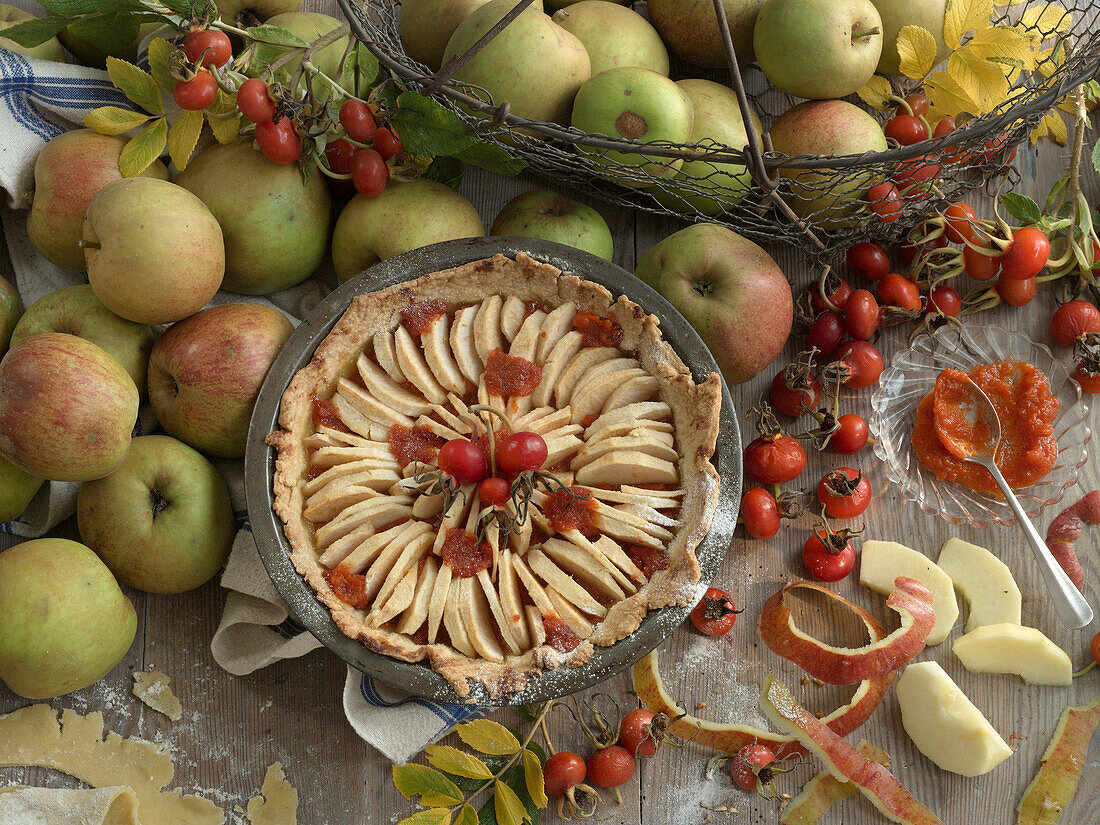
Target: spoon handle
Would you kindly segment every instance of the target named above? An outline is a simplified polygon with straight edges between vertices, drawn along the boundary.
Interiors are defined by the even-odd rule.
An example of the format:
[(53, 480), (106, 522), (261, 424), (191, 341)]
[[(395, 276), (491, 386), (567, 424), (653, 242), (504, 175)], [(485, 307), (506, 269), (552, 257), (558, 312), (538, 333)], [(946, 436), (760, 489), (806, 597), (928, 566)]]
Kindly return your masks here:
[(1024, 532), (1041, 572), (1059, 618), (1068, 627), (1075, 629), (1083, 628), (1093, 621), (1093, 611), (1083, 595), (1070, 580), (1063, 569), (1054, 558), (1046, 544), (1023, 509), (1016, 496), (993, 460), (983, 464), (992, 473)]

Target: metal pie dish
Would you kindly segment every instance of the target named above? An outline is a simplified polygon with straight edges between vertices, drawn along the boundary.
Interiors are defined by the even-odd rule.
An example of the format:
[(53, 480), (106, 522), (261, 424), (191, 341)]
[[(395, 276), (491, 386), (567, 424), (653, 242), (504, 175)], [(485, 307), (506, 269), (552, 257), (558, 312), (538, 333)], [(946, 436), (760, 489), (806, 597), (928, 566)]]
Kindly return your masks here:
[[(530, 679), (525, 690), (491, 699), (485, 687), (472, 682), (469, 696), (460, 698), (446, 680), (425, 662), (408, 663), (373, 651), (340, 630), (310, 584), (295, 570), (281, 520), (274, 514), (272, 481), (277, 453), (264, 438), (277, 427), (282, 395), (296, 373), (303, 368), (357, 295), (382, 289), (498, 254), (514, 257), (519, 252), (605, 287), (616, 297), (623, 294), (659, 319), (663, 336), (699, 381), (720, 368), (695, 330), (665, 298), (622, 268), (592, 254), (560, 244), (528, 238), (495, 237), (449, 241), (418, 249), (379, 263), (335, 290), (297, 327), (274, 362), (261, 389), (252, 417), (245, 459), (245, 486), (249, 518), (263, 564), (294, 620), (349, 665), (370, 676), (413, 695), (438, 701), (493, 706), (537, 703), (574, 693), (602, 682), (636, 662), (663, 641), (688, 616), (692, 605), (651, 610), (634, 633), (607, 648), (597, 646), (587, 662), (578, 667), (562, 666)], [(719, 433), (712, 461), (721, 478), (718, 503), (709, 531), (695, 551), (703, 573), (695, 595), (699, 596), (716, 573), (733, 538), (742, 489), (742, 442), (730, 391), (723, 380)]]

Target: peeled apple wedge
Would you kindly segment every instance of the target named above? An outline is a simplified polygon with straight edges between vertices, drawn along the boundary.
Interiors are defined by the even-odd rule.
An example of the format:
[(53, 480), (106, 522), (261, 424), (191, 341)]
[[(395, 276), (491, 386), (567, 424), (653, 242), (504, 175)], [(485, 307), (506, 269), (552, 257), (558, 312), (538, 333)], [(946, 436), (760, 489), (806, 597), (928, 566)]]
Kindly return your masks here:
[(880, 593), (889, 594), (894, 590), (894, 582), (897, 577), (911, 578), (921, 583), (931, 591), (934, 597), (935, 623), (926, 641), (926, 645), (937, 645), (944, 640), (957, 620), (959, 611), (951, 578), (933, 562), (923, 554), (897, 542), (869, 540), (863, 543), (861, 553), (860, 584)]
[(1071, 686), (1073, 666), (1068, 655), (1037, 629), (1006, 623), (982, 626), (956, 640), (952, 650), (969, 671), (980, 673), (1011, 673), (1021, 676), (1028, 685)]
[(904, 729), (921, 753), (942, 769), (970, 777), (980, 776), (990, 771), (1014, 753), (1010, 747), (937, 662), (929, 661), (908, 665), (895, 687)]
[(1004, 623), (1021, 625), (1021, 593), (1008, 567), (989, 550), (957, 538), (949, 538), (941, 549), (937, 564), (951, 578), (955, 588), (969, 602), (969, 614), (966, 626), (967, 633), (981, 626)]

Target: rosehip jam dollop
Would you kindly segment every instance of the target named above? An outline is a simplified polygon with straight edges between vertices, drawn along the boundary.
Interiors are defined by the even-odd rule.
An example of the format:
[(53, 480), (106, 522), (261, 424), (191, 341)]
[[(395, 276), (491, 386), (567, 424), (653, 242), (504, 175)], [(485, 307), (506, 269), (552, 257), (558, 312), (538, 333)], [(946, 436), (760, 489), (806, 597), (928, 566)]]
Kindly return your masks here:
[(523, 397), (531, 395), (542, 379), (542, 367), (521, 357), (509, 355), (498, 349), (494, 349), (489, 355), (484, 375), (484, 382), (487, 389), (492, 395), (503, 397)]
[(1058, 449), (1053, 424), (1061, 404), (1052, 393), (1046, 376), (1031, 364), (1010, 360), (976, 366), (968, 374), (954, 369), (944, 369), (937, 378), (935, 387), (918, 405), (913, 437), (914, 450), (920, 462), (940, 479), (955, 482), (976, 492), (1000, 497), (1000, 492), (991, 474), (982, 466), (963, 460), (964, 455), (987, 452), (992, 443), (992, 433), (977, 412), (967, 376), (989, 396), (1001, 421), (1001, 441), (994, 460), (1012, 489), (1024, 487), (1041, 480), (1056, 464)]

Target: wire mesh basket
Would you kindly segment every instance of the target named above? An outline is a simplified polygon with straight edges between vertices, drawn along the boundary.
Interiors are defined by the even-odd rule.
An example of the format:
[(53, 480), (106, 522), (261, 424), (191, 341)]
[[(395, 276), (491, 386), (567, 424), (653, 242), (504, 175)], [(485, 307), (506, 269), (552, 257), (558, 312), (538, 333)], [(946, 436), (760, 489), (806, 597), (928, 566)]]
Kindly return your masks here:
[[(993, 25), (1015, 23), (1031, 8), (1053, 6), (1038, 21), (1045, 51), (1035, 70), (1015, 72), (1010, 99), (945, 136), (864, 155), (786, 157), (771, 150), (768, 131), (778, 116), (799, 101), (771, 86), (757, 66), (738, 67), (720, 0), (714, 0), (731, 69), (716, 73), (689, 67), (691, 74), (730, 84), (738, 95), (742, 111), (758, 115), (764, 131), (761, 137), (750, 133), (747, 147), (729, 146), (710, 140), (692, 144), (632, 141), (584, 132), (569, 126), (517, 117), (506, 100), (494, 100), (485, 89), (453, 78), (455, 64), (436, 72), (406, 55), (400, 35), (400, 2), (389, 0), (338, 0), (357, 35), (393, 75), (408, 87), (434, 96), (490, 141), (525, 161), (528, 168), (580, 192), (614, 203), (654, 213), (719, 223), (757, 240), (788, 242), (820, 256), (868, 238), (892, 243), (945, 201), (954, 201), (1008, 173), (1015, 150), (1048, 111), (1076, 87), (1092, 78), (1100, 66), (1100, 4), (1093, 0), (1059, 0), (1054, 4), (1032, 0), (994, 7)], [(867, 192), (876, 183), (893, 180), (907, 192), (893, 221), (885, 222), (868, 207)], [(883, 122), (891, 115), (866, 106), (855, 97), (848, 98)], [(910, 92), (914, 82), (892, 77), (896, 93)], [(690, 175), (670, 173), (669, 165), (689, 162)], [(519, 0), (517, 8), (501, 22), (505, 25), (532, 0)]]

